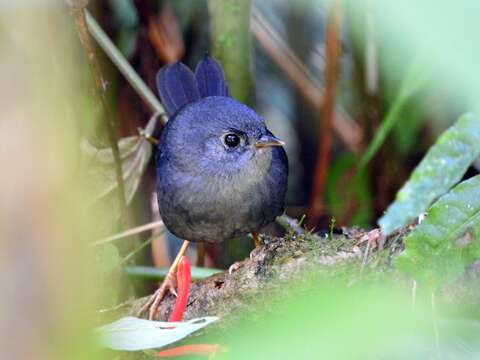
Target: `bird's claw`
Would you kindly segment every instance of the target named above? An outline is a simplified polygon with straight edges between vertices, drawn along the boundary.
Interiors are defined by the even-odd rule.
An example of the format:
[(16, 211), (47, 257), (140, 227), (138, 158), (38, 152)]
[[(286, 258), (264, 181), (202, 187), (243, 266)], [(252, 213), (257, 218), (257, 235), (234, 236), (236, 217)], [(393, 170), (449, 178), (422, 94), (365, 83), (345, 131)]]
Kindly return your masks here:
[(373, 250), (374, 249), (378, 247), (381, 251), (382, 250), (385, 243), (386, 239), (384, 235), (379, 228), (378, 229), (374, 229), (363, 235), (357, 243), (357, 246), (362, 243), (367, 242), (368, 247)]
[(245, 265), (248, 260), (252, 260), (257, 256), (260, 251), (262, 247), (261, 245), (252, 250), (249, 255), (249, 259), (233, 263), (229, 268), (228, 271), (229, 275), (231, 275), (236, 271)]
[(175, 280), (172, 275), (168, 274), (161, 285), (143, 306), (139, 312), (139, 315), (143, 314), (148, 308), (149, 313), (148, 320), (155, 320), (158, 316), (158, 310), (161, 302), (165, 296), (169, 293), (174, 294), (172, 295), (177, 296), (175, 288)]
[(245, 265), (245, 261), (239, 261), (234, 263), (230, 266), (228, 271), (229, 275), (231, 275), (236, 271)]

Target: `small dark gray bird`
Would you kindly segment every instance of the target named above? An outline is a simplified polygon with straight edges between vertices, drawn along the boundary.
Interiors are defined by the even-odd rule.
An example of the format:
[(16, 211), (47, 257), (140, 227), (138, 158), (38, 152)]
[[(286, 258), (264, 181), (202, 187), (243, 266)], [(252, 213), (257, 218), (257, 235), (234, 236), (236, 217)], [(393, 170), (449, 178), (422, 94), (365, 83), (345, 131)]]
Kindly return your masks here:
[(161, 99), (171, 117), (163, 131), (158, 147), (156, 163), (157, 169), (157, 188), (160, 213), (167, 228), (178, 237), (192, 241), (219, 242), (245, 235), (262, 227), (271, 222), (283, 212), (285, 195), (287, 187), (288, 161), (281, 142), (266, 127), (262, 118), (253, 110), (230, 97), (221, 67), (213, 58), (206, 56), (199, 64), (194, 75), (182, 62), (166, 66), (157, 74), (157, 84)]
[(228, 89), (221, 66), (213, 58), (206, 56), (198, 65), (194, 74), (181, 62), (165, 66), (159, 72), (156, 79), (159, 95), (170, 117), (159, 140), (156, 162), (158, 203), (161, 217), (168, 230), (185, 240), (163, 283), (142, 309), (150, 308), (149, 319), (157, 318), (158, 306), (168, 290), (173, 290), (175, 269), (190, 241), (203, 242), (219, 242), (252, 233), (271, 222), (283, 212), (288, 173), (288, 159), (280, 141), (266, 127), (263, 119), (250, 108), (229, 97)]

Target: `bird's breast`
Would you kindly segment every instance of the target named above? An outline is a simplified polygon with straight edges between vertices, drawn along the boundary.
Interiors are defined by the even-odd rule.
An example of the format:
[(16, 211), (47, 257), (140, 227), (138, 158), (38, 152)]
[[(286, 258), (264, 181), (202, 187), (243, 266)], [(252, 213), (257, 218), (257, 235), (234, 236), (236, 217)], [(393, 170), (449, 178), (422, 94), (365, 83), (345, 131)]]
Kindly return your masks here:
[[(243, 235), (273, 220), (283, 206), (283, 199), (279, 202), (275, 197), (275, 180), (272, 171), (272, 150), (266, 149), (254, 157), (236, 171), (219, 171), (215, 173), (200, 172), (196, 171), (180, 173), (167, 164), (164, 171), (159, 170), (159, 179), (158, 188), (160, 212), (167, 226), (178, 236), (194, 241), (219, 241)], [(175, 175), (169, 176), (169, 172)]]

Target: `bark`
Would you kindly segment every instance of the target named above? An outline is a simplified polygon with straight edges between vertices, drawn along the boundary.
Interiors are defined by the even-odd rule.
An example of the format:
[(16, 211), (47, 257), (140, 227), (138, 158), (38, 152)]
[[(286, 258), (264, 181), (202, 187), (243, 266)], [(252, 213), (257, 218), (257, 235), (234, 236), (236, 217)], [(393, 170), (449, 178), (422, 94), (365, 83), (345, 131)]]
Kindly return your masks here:
[[(304, 233), (298, 234), (292, 229), (282, 238), (264, 237), (261, 246), (254, 250), (249, 258), (237, 264), (238, 269), (231, 274), (227, 271), (217, 274), (193, 283), (190, 289), (189, 299), (186, 311), (184, 315), (184, 320), (207, 315), (214, 315), (223, 318), (233, 319), (255, 301), (259, 302), (263, 295), (276, 291), (282, 291), (286, 283), (294, 279), (302, 281), (310, 271), (324, 271), (328, 275), (330, 270), (333, 277), (339, 266), (347, 264), (362, 267), (367, 240), (371, 233), (356, 229), (345, 229), (342, 235), (328, 234), (321, 236)], [(103, 314), (113, 319), (123, 316), (130, 315), (137, 316), (142, 305), (147, 301), (147, 297), (128, 302)], [(160, 305), (158, 320), (167, 320), (172, 310), (175, 300), (174, 295), (167, 295)], [(402, 236), (397, 234), (386, 239), (384, 251), (390, 252), (392, 256), (401, 249), (400, 240)], [(381, 265), (391, 267), (390, 261)], [(367, 258), (366, 267), (370, 263)], [(141, 316), (146, 317), (147, 313)]]
[[(396, 257), (403, 249), (403, 240), (414, 226), (408, 226), (385, 239), (381, 237), (378, 229), (367, 231), (359, 229), (344, 229), (343, 234), (337, 235), (329, 234), (321, 236), (304, 233), (295, 233), (293, 227), (284, 238), (264, 237), (262, 245), (253, 252), (251, 257), (242, 262), (240, 267), (231, 274), (226, 271), (192, 283), (184, 320), (205, 316), (219, 316), (221, 320), (201, 332), (205, 333), (220, 334), (235, 326), (241, 320), (249, 319), (253, 321), (273, 310), (271, 304), (286, 298), (283, 294), (291, 296), (293, 280), (297, 289), (308, 288), (312, 281), (311, 272), (319, 272), (323, 278), (328, 275), (333, 279), (343, 273), (343, 268), (349, 268), (351, 276), (349, 286), (360, 282), (366, 272), (385, 273), (396, 283), (407, 291), (411, 291), (412, 280), (394, 270)], [(468, 268), (464, 276), (453, 284), (445, 285), (438, 293), (438, 301), (441, 306), (452, 304), (464, 311), (474, 311), (479, 307), (480, 289), (480, 260)], [(148, 297), (144, 297), (123, 304), (111, 310), (103, 312), (101, 322), (106, 323), (124, 316), (136, 316)], [(160, 305), (158, 320), (167, 321), (175, 302), (174, 295), (168, 295)], [(128, 354), (124, 359), (141, 358), (139, 354)]]

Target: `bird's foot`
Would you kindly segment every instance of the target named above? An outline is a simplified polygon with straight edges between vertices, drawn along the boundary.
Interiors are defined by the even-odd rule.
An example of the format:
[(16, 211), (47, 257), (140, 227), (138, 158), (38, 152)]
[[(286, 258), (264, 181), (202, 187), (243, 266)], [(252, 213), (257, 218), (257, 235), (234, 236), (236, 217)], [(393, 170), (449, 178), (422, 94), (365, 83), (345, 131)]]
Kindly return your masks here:
[(229, 267), (228, 271), (229, 275), (231, 275), (238, 270), (244, 266), (247, 260), (242, 260), (244, 261), (239, 261), (234, 263)]
[(255, 258), (262, 249), (262, 246), (261, 245), (256, 247), (250, 252), (249, 257), (249, 259), (252, 260)]
[(357, 246), (362, 243), (367, 242), (367, 248), (373, 250), (378, 247), (381, 251), (382, 250), (385, 244), (386, 239), (384, 235), (381, 231), (381, 229), (377, 228), (379, 229), (374, 229), (363, 235), (357, 243)]
[(260, 245), (261, 247), (261, 243), (258, 232), (254, 231), (252, 231), (251, 234), (254, 241), (255, 246), (257, 249)]
[(253, 260), (258, 254), (261, 250), (262, 246), (258, 246), (251, 251), (249, 255), (249, 259), (233, 263), (229, 268), (228, 272), (230, 276), (233, 272), (235, 272), (241, 268), (246, 264), (248, 260)]
[(177, 296), (175, 288), (176, 281), (174, 275), (170, 273), (168, 273), (162, 284), (155, 292), (150, 298), (143, 306), (139, 312), (139, 315), (143, 314), (148, 308), (149, 314), (149, 320), (156, 320), (158, 316), (158, 312), (160, 304), (163, 299), (169, 292), (176, 296)]

